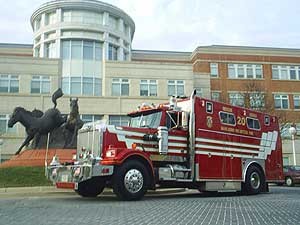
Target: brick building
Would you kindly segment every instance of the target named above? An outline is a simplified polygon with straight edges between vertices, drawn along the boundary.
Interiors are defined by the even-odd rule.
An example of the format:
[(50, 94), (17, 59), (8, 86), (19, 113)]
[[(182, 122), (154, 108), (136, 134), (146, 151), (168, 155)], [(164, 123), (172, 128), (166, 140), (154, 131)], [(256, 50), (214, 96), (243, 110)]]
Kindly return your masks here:
[[(204, 97), (265, 111), (279, 116), (284, 127), (288, 128), (291, 123), (300, 124), (300, 49), (295, 49), (231, 46), (199, 46), (192, 52), (133, 50), (131, 46), (135, 29), (134, 21), (122, 10), (112, 5), (98, 1), (90, 0), (74, 0), (66, 1), (60, 0), (46, 3), (33, 12), (31, 19), (33, 31), (33, 44), (0, 44), (0, 135), (4, 142), (0, 150), (0, 155), (2, 160), (8, 159), (16, 150), (24, 138), (25, 133), (23, 127), (18, 125), (12, 129), (7, 128), (7, 122), (10, 114), (16, 106), (22, 106), (29, 110), (36, 108), (44, 111), (52, 106), (51, 95), (58, 87), (62, 88), (65, 94), (59, 102), (58, 107), (66, 115), (69, 111), (68, 101), (70, 97), (78, 97), (81, 117), (86, 122), (104, 119), (110, 124), (120, 125), (126, 124), (128, 119), (126, 113), (135, 109), (137, 105), (143, 102), (156, 103), (168, 100), (170, 95), (190, 95), (193, 89), (197, 89), (197, 94)], [(289, 165), (292, 161), (290, 135), (283, 128), (283, 137), (288, 138), (284, 142), (284, 163)], [(298, 150), (298, 161), (300, 161), (300, 155)]]

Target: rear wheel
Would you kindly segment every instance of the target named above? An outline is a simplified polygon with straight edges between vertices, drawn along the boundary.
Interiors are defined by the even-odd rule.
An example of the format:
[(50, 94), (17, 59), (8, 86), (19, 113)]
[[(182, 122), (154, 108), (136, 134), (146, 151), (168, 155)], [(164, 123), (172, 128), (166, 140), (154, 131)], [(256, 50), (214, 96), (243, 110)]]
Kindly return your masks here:
[(261, 193), (259, 192), (263, 191), (263, 187), (266, 185), (264, 176), (260, 169), (256, 166), (255, 167), (254, 165), (249, 167), (246, 174), (245, 183), (242, 184), (242, 191), (246, 194), (251, 195)]
[(78, 189), (76, 191), (80, 196), (85, 197), (95, 197), (102, 193), (105, 187), (105, 182), (101, 182), (101, 180), (97, 179), (90, 179), (79, 183), (78, 185)]
[(293, 179), (291, 177), (287, 177), (285, 180), (286, 185), (290, 187), (294, 185)]
[(118, 167), (114, 174), (113, 181), (113, 190), (119, 199), (124, 200), (138, 200), (142, 198), (145, 194), (147, 192), (147, 188), (149, 183), (149, 174), (145, 166), (141, 162), (137, 161), (129, 161)]

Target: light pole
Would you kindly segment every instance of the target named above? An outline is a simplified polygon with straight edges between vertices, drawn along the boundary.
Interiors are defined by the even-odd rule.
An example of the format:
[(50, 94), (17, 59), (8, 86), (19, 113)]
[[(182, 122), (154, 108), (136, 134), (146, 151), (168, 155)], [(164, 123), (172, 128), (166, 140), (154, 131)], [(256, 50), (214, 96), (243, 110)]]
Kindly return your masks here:
[(2, 161), (2, 160), (1, 153), (2, 155), (2, 151), (3, 139), (0, 139), (0, 165)]
[(296, 128), (292, 126), (289, 128), (289, 133), (291, 134), (292, 138), (292, 143), (293, 153), (294, 163), (294, 167), (296, 164), (296, 160), (295, 145), (295, 136), (297, 132)]

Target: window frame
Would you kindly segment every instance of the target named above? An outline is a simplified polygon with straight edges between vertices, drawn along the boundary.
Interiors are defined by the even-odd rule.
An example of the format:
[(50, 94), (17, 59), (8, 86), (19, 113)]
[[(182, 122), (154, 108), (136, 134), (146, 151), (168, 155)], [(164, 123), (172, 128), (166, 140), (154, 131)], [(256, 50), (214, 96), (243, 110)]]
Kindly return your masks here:
[[(218, 64), (219, 63), (210, 63), (210, 77), (214, 78), (218, 78), (219, 77)], [(214, 74), (213, 72), (214, 70)]]
[[(46, 75), (33, 75), (31, 79), (31, 84), (30, 93), (33, 94), (49, 94), (51, 90), (51, 81), (50, 76)], [(33, 86), (33, 82), (38, 82), (39, 84), (39, 90), (38, 92), (34, 92), (32, 91)], [(48, 91), (44, 91), (43, 88), (44, 90), (43, 85), (46, 83), (50, 84), (49, 85), (49, 89)]]
[[(274, 98), (273, 96), (274, 102), (274, 106), (276, 110), (286, 110), (290, 109), (289, 96), (288, 94), (274, 94)], [(286, 100), (287, 100), (287, 108), (283, 108), (282, 105), (283, 107), (283, 101)], [(280, 108), (278, 107), (276, 107), (276, 99), (277, 101), (280, 100)], [(283, 98), (283, 96), (286, 96), (286, 98)]]
[[(125, 78), (112, 78), (111, 95), (114, 96), (129, 96), (129, 91), (130, 93), (129, 86), (130, 88), (130, 83), (129, 79)], [(118, 85), (118, 93), (114, 93), (114, 89), (113, 87), (114, 83), (116, 85)], [(126, 86), (128, 86), (128, 93), (123, 94), (123, 88)]]
[[(250, 117), (246, 117), (246, 122), (248, 130), (249, 129), (258, 131), (261, 130), (261, 127), (259, 119)], [(248, 120), (249, 121), (252, 120), (254, 125), (255, 121), (254, 123), (255, 120), (259, 126), (259, 128), (257, 128), (249, 126)]]
[[(227, 66), (228, 72), (227, 77), (230, 79), (262, 79), (264, 78), (263, 73), (263, 65), (261, 64), (253, 64), (247, 63), (249, 64), (235, 63), (228, 63)], [(252, 71), (251, 75), (248, 73), (250, 70)]]
[[(227, 112), (223, 111), (220, 111), (219, 114), (219, 120), (221, 123), (222, 124), (230, 126), (236, 126), (236, 119), (234, 114), (232, 113)], [(221, 114), (226, 114), (230, 116), (232, 116), (232, 117), (234, 120), (234, 124), (232, 123), (227, 122), (230, 120), (227, 118), (226, 117), (227, 121), (224, 122), (221, 116)]]
[[(1, 91), (1, 89), (0, 89), (0, 93), (19, 93), (20, 90), (19, 75), (5, 74), (0, 74), (0, 82), (7, 82), (7, 86), (3, 86), (3, 88), (7, 88), (7, 91)], [(14, 83), (17, 83), (17, 86), (14, 86)], [(0, 87), (1, 88), (1, 85)]]
[[(229, 102), (230, 104), (235, 106), (244, 107), (245, 105), (245, 98), (241, 93), (237, 92), (230, 92), (232, 93), (228, 93)], [(239, 103), (241, 101), (242, 104), (240, 105), (241, 104), (236, 104), (236, 102)], [(234, 96), (234, 97), (231, 96), (235, 95)]]
[[(158, 95), (158, 84), (157, 80), (149, 79), (150, 80), (145, 79), (141, 79), (140, 82), (140, 96), (157, 97)], [(142, 95), (142, 85), (147, 87), (147, 95)], [(155, 95), (152, 95), (151, 92), (151, 88), (152, 86), (155, 87), (155, 93), (156, 91)], [(143, 91), (145, 91), (144, 89)]]
[[(84, 76), (63, 76), (61, 82), (62, 88), (64, 93), (68, 95), (72, 95), (91, 96), (102, 96), (102, 80), (100, 77)], [(91, 95), (89, 94), (84, 93), (84, 84), (88, 83), (83, 81), (85, 80), (83, 79), (93, 79), (92, 87), (92, 91), (93, 90)], [(79, 83), (79, 89), (80, 89), (78, 93), (72, 91), (72, 86), (73, 88), (75, 87), (71, 85), (75, 83)], [(74, 80), (77, 79), (79, 80)], [(99, 95), (98, 93), (99, 90)], [(98, 90), (97, 88), (98, 86)]]
[[(185, 90), (185, 81), (183, 80), (168, 80), (168, 96), (184, 96)], [(174, 90), (175, 92), (174, 94), (170, 94), (170, 86), (174, 86)], [(180, 92), (178, 91), (179, 87), (182, 87), (183, 92), (182, 94), (177, 92)], [(174, 83), (171, 83), (172, 82)]]
[(1, 132), (11, 134), (17, 134), (17, 127), (18, 125), (16, 124), (11, 128), (8, 127), (8, 122), (10, 118), (10, 115), (8, 114), (0, 114), (0, 121), (5, 121), (5, 131), (1, 131), (0, 129), (0, 135), (1, 133)]
[[(300, 110), (300, 94), (298, 95), (293, 95), (293, 108), (296, 110)], [(296, 109), (295, 105), (295, 102), (298, 102), (298, 106)]]
[[(272, 74), (272, 80), (284, 80), (299, 81), (300, 79), (300, 65), (289, 65), (273, 64), (271, 68)], [(293, 74), (291, 73), (293, 70)], [(287, 74), (283, 74), (283, 72), (285, 73)]]

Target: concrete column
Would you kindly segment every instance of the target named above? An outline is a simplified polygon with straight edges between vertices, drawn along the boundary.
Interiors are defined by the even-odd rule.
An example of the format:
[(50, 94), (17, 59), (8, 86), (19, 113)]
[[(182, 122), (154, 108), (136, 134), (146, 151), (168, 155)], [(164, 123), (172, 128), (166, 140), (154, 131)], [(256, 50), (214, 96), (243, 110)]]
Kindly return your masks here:
[(123, 61), (124, 59), (124, 46), (123, 48), (124, 44), (123, 41), (120, 37), (119, 39), (119, 43), (118, 54), (118, 60)]

